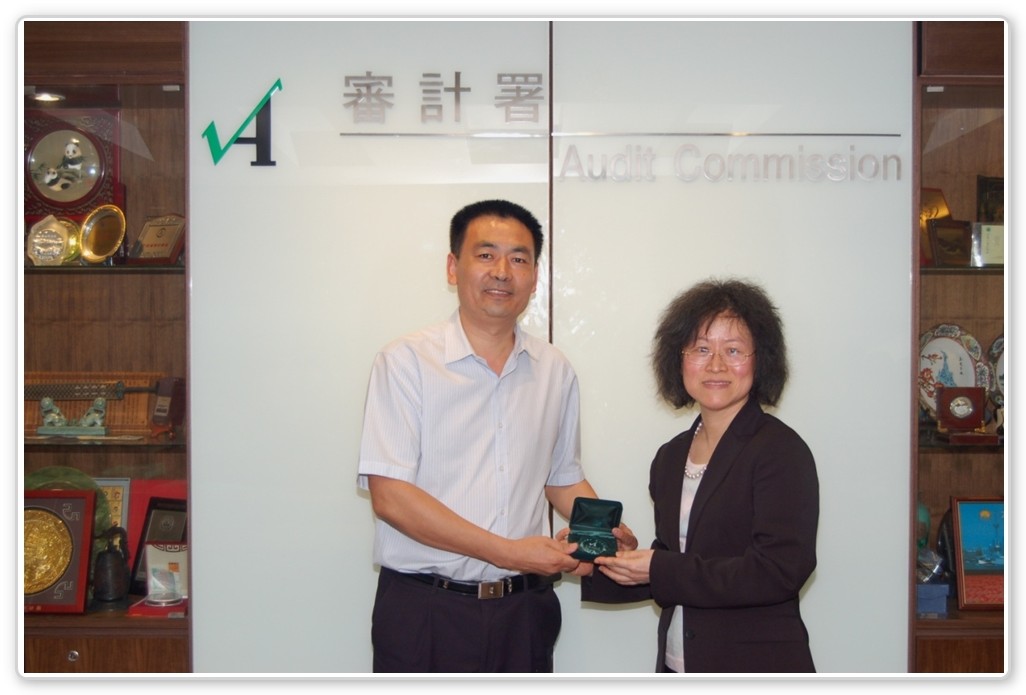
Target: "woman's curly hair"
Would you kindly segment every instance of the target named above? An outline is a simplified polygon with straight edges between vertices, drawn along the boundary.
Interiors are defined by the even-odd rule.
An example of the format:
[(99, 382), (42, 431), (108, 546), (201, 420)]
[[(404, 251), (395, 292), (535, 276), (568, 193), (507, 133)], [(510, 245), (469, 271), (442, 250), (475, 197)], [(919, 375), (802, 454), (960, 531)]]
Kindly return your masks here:
[(753, 283), (735, 279), (724, 280), (710, 279), (694, 286), (676, 297), (664, 310), (654, 337), (652, 360), (660, 396), (676, 408), (694, 405), (695, 399), (683, 386), (681, 350), (692, 343), (703, 330), (720, 315), (726, 314), (739, 318), (751, 333), (754, 343), (755, 372), (751, 394), (761, 404), (774, 406), (780, 398), (788, 377), (788, 370), (782, 322), (775, 306), (761, 287)]

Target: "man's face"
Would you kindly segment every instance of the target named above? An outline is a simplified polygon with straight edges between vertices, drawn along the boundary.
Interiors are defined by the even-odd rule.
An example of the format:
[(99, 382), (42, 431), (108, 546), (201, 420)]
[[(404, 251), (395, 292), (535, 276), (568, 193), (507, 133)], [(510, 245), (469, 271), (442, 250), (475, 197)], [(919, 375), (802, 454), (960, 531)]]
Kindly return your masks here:
[(528, 228), (513, 218), (483, 216), (472, 220), (468, 226), (458, 258), (450, 253), (447, 262), (448, 283), (456, 286), (463, 319), (484, 324), (507, 321), (511, 327), (528, 305), (537, 283), (537, 266), (534, 259), (534, 240)]

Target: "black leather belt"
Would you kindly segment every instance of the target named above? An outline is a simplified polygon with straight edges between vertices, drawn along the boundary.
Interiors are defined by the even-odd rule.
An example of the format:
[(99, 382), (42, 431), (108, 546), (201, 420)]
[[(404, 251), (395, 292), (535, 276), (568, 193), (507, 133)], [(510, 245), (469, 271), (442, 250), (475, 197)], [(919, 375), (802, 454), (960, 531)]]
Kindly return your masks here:
[(431, 574), (400, 573), (396, 572), (399, 576), (404, 577), (442, 589), (476, 597), (480, 599), (490, 599), (499, 598), (522, 591), (540, 588), (551, 585), (561, 578), (560, 572), (550, 575), (524, 574), (507, 577), (499, 580), (484, 582), (462, 582)]

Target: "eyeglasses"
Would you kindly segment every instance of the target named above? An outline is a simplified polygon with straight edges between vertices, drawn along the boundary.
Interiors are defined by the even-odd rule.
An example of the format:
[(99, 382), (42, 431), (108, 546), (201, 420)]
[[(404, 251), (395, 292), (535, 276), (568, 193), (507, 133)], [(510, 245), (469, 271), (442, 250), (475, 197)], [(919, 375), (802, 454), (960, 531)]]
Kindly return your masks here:
[(695, 348), (682, 350), (682, 354), (685, 360), (689, 363), (698, 366), (704, 366), (710, 363), (714, 355), (719, 355), (724, 364), (731, 367), (738, 367), (746, 364), (748, 360), (756, 352), (744, 353), (739, 348), (733, 347), (728, 347), (724, 352), (717, 352), (707, 347), (697, 347)]

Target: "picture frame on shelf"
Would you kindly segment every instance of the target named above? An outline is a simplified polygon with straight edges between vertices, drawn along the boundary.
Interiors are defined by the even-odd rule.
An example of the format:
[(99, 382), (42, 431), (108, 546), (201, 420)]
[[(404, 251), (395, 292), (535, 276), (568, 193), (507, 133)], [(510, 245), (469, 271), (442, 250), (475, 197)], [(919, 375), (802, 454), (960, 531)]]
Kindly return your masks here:
[(185, 236), (185, 218), (178, 214), (170, 214), (148, 219), (143, 225), (133, 245), (128, 257), (127, 263), (133, 265), (172, 265), (176, 264), (184, 248)]
[(942, 267), (970, 267), (972, 247), (972, 226), (970, 222), (956, 220), (949, 218), (927, 220), (928, 233), (932, 252), (934, 265)]
[(972, 223), (972, 253), (971, 266), (976, 267), (999, 267), (1004, 265), (1004, 224)]
[(136, 551), (131, 577), (130, 593), (134, 595), (147, 595), (147, 570), (145, 549), (148, 543), (159, 542), (182, 544), (187, 543), (187, 500), (181, 499), (158, 497), (150, 497), (142, 530), (135, 545)]
[(938, 188), (922, 188), (920, 192), (920, 255), (921, 265), (929, 266), (934, 264), (933, 251), (929, 236), (928, 225), (928, 220), (950, 218), (950, 209), (942, 190)]
[(1004, 501), (1002, 497), (953, 497), (951, 503), (956, 579), (959, 610), (998, 610), (1004, 608), (1004, 550), (1005, 546)]
[(110, 510), (111, 524), (128, 530), (130, 502), (131, 479), (127, 477), (98, 477), (94, 479), (107, 501)]
[(80, 223), (89, 212), (102, 205), (113, 204), (124, 208), (124, 197), (120, 176), (120, 111), (105, 109), (26, 110), (24, 118), (25, 166), (24, 209), (26, 228), (49, 215), (69, 218)]
[(1004, 220), (1003, 210), (1004, 206), (1004, 177), (998, 177), (977, 175), (977, 217), (975, 222), (995, 224), (1003, 224)]
[(24, 612), (29, 613), (85, 613), (89, 575), (96, 494), (95, 490), (24, 490)]

